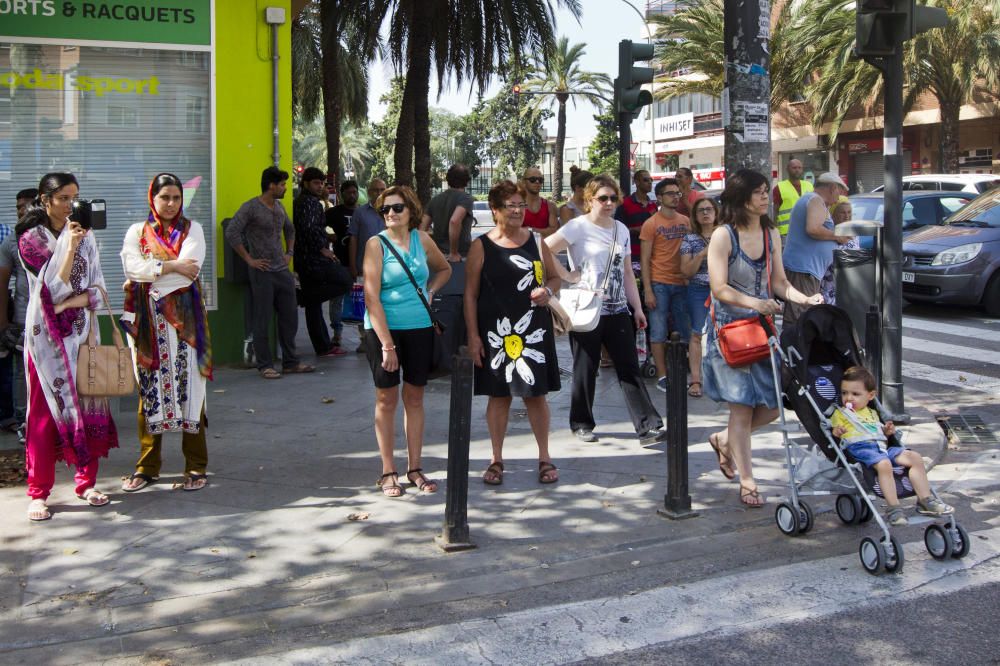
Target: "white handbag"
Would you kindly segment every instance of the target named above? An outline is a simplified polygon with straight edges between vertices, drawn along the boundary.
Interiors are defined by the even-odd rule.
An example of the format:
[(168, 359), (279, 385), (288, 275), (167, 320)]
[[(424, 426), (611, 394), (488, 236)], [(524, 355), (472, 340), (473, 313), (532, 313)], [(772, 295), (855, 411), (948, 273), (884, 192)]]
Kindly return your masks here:
[(617, 236), (617, 221), (614, 227), (615, 231), (609, 251), (609, 255), (602, 286), (598, 289), (587, 286), (575, 286), (563, 287), (559, 294), (559, 303), (569, 317), (571, 324), (571, 330), (575, 332), (588, 332), (595, 329), (600, 319), (605, 293), (609, 279), (613, 255), (616, 250)]

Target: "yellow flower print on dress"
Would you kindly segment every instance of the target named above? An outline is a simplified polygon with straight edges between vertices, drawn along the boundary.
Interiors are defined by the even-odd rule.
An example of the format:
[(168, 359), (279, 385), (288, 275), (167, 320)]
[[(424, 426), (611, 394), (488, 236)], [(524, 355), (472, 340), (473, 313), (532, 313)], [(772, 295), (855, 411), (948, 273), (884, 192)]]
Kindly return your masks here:
[(542, 341), (546, 329), (540, 328), (525, 334), (532, 321), (534, 309), (529, 309), (512, 328), (508, 317), (497, 320), (497, 331), (488, 331), (487, 336), (490, 347), (497, 350), (490, 363), (492, 370), (497, 370), (506, 363), (504, 368), (506, 382), (511, 383), (515, 370), (526, 384), (534, 386), (535, 376), (526, 360), (527, 358), (540, 364), (545, 364), (545, 356), (540, 352), (527, 346)]
[(510, 254), (509, 259), (514, 265), (523, 270), (528, 271), (519, 281), (517, 285), (518, 291), (523, 291), (530, 287), (542, 285), (542, 265), (540, 261), (533, 261), (522, 256), (514, 254)]

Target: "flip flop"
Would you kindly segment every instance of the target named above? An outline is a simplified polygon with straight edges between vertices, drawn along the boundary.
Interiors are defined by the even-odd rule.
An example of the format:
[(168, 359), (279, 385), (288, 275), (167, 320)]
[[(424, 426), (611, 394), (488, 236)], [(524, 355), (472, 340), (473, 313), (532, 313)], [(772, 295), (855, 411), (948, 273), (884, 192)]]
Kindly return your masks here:
[(265, 368), (258, 371), (260, 376), (265, 379), (279, 379), (282, 375), (277, 371), (273, 368)]
[[(130, 476), (123, 479), (122, 488), (123, 492), (136, 492), (145, 488), (151, 484), (156, 482), (159, 478), (136, 472)], [(132, 486), (131, 482), (136, 479), (140, 479), (142, 483), (137, 486)]]
[(283, 373), (294, 374), (298, 374), (311, 373), (315, 371), (315, 367), (303, 363), (299, 363), (298, 365), (283, 368)]
[[(757, 488), (746, 490), (741, 486), (740, 500), (742, 504), (750, 508), (762, 508), (765, 502), (761, 497)], [(748, 501), (748, 497), (756, 501)]]
[[(702, 383), (698, 381), (688, 383), (688, 395), (691, 397), (698, 398), (702, 397), (703, 394), (701, 389)], [(695, 390), (694, 386), (698, 386), (698, 390)]]
[(716, 453), (718, 457), (718, 465), (721, 472), (728, 480), (733, 480), (736, 476), (731, 467), (732, 463), (731, 457), (722, 451), (718, 443), (718, 432), (709, 436), (709, 444)]
[[(492, 462), (487, 468), (482, 478), (484, 483), (488, 485), (500, 485), (503, 483), (504, 465), (502, 462)], [(486, 476), (492, 474), (492, 480)]]
[(110, 498), (106, 495), (92, 486), (86, 489), (83, 493), (78, 495), (79, 498), (85, 501), (92, 507), (99, 507), (104, 506), (110, 503)]
[(182, 490), (191, 492), (203, 489), (208, 483), (207, 474), (190, 473), (186, 476), (184, 484), (181, 485)]
[[(538, 477), (539, 483), (546, 484), (550, 484), (558, 482), (559, 478), (557, 473), (557, 467), (549, 461), (539, 461), (539, 466)], [(556, 473), (554, 477), (553, 479), (553, 473)]]

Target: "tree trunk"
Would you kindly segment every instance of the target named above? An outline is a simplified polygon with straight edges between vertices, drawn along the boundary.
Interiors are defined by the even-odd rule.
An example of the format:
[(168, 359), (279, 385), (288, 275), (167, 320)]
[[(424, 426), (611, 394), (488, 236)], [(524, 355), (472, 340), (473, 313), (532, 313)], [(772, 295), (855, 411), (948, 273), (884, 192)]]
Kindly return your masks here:
[[(418, 189), (425, 187), (429, 196), (430, 175), (428, 102), (431, 65), (433, 8), (431, 2), (414, 2), (413, 6), (407, 51), (407, 68), (394, 154), (395, 183), (413, 186), (414, 153), (416, 149), (418, 162), (427, 162), (418, 165)], [(422, 194), (420, 199), (426, 202)]]
[(339, 30), (337, 24), (338, 14), (335, 1), (325, 0), (321, 3), (322, 58), (323, 68), (323, 87), (324, 123), (326, 138), (328, 174), (332, 175), (339, 187), (340, 175), (340, 159), (341, 129), (343, 110), (340, 93), (342, 87), (340, 57), (340, 48), (338, 40)]
[(554, 201), (560, 201), (562, 197), (563, 173), (563, 163), (564, 147), (566, 135), (566, 103), (568, 96), (564, 94), (557, 94), (558, 107), (557, 116), (557, 134), (554, 148), (553, 163), (553, 168), (555, 172), (553, 176), (553, 192), (552, 196)]
[(941, 119), (940, 153), (941, 165), (940, 173), (949, 174), (959, 173), (959, 127), (960, 103), (954, 103), (944, 100), (939, 100)]

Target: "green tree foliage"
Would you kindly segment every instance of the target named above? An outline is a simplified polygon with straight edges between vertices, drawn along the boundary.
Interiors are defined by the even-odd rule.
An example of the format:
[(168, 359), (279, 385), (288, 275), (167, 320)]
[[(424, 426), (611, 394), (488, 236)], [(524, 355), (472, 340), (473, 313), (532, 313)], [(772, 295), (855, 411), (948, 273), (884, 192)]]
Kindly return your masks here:
[(481, 154), (494, 168), (493, 177), (495, 181), (505, 178), (516, 178), (528, 167), (538, 165), (545, 146), (545, 136), (542, 124), (553, 115), (550, 110), (542, 108), (518, 108), (508, 87), (493, 98), (479, 103), (470, 115), (468, 122), (472, 129), (482, 140)]
[(534, 54), (528, 76), (522, 86), (523, 91), (536, 94), (526, 95), (527, 100), (526, 109), (550, 108), (555, 105), (557, 112), (557, 132), (553, 158), (553, 195), (556, 200), (562, 200), (563, 158), (566, 134), (566, 104), (571, 100), (575, 108), (578, 101), (586, 101), (599, 108), (602, 104), (602, 97), (608, 98), (612, 95), (610, 78), (605, 74), (581, 70), (580, 60), (585, 53), (583, 44), (569, 44), (568, 38), (561, 36), (553, 53), (547, 57), (541, 54)]
[(389, 89), (379, 98), (379, 103), (386, 106), (386, 112), (381, 121), (371, 124), (371, 137), (372, 153), (371, 176), (383, 179), (388, 183), (394, 182), (394, 150), (405, 81), (404, 77), (395, 77), (390, 83)]
[(619, 170), (619, 139), (617, 121), (613, 109), (607, 108), (601, 114), (593, 116), (597, 126), (597, 132), (588, 149), (588, 161), (590, 165), (588, 170), (596, 174), (603, 173), (611, 174), (617, 178)]
[(476, 132), (474, 125), (470, 122), (471, 114), (460, 116), (444, 109), (430, 108), (431, 149), (432, 161), (432, 187), (439, 188), (448, 169), (452, 164), (461, 163), (468, 167), (473, 178), (478, 176), (482, 143)]
[[(318, 118), (308, 123), (297, 122), (293, 130), (293, 157), (296, 162), (304, 166), (316, 166), (328, 163), (325, 126), (322, 120)], [(340, 152), (340, 162), (345, 165), (345, 172), (348, 165), (352, 167), (357, 177), (362, 176), (371, 164), (372, 148), (370, 144), (371, 130), (367, 124), (360, 126), (344, 123), (341, 131)]]

